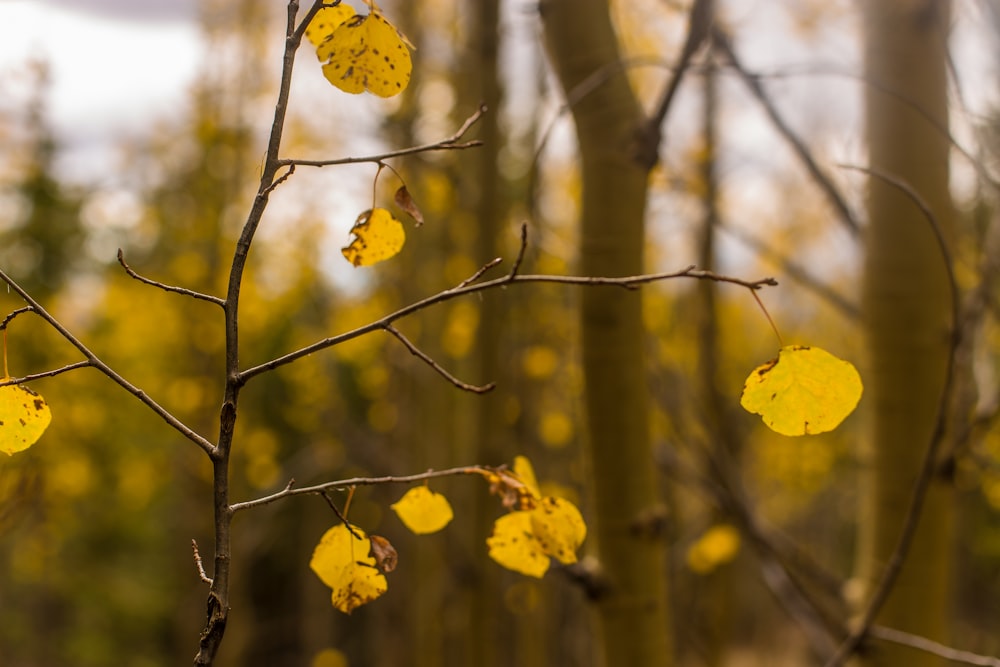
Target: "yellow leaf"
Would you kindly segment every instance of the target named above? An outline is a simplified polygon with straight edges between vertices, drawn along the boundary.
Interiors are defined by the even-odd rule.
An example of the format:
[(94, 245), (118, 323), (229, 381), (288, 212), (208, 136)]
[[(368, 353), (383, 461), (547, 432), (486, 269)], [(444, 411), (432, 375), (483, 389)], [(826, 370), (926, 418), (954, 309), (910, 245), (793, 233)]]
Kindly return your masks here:
[(443, 495), (433, 492), (425, 486), (419, 486), (411, 489), (398, 501), (390, 506), (407, 528), (416, 534), (427, 534), (436, 532), (444, 528), (453, 519), (453, 511), (447, 499)]
[[(28, 448), (39, 439), (51, 421), (51, 413), (44, 399), (34, 391), (19, 385), (0, 386), (0, 450), (10, 455)], [(2, 377), (0, 381), (10, 380), (10, 377)]]
[(345, 92), (359, 94), (367, 90), (381, 97), (390, 97), (401, 93), (409, 83), (412, 67), (409, 41), (382, 14), (376, 7), (367, 15), (356, 15), (337, 26), (330, 37), (318, 45), (317, 54), (323, 65), (323, 72), (328, 81)]
[(527, 457), (519, 455), (515, 457), (512, 470), (515, 476), (522, 482), (533, 497), (537, 498), (541, 498), (540, 489), (532, 465)]
[(542, 548), (543, 552), (565, 564), (575, 563), (577, 559), (576, 552), (586, 536), (586, 526), (578, 509), (569, 501), (561, 498), (545, 497), (530, 514), (532, 532)]
[(739, 533), (733, 526), (725, 524), (712, 527), (689, 548), (686, 557), (687, 563), (691, 570), (699, 574), (708, 574), (719, 566), (732, 560), (739, 551), (741, 541)]
[(395, 219), (387, 209), (375, 208), (364, 212), (358, 217), (351, 231), (355, 237), (348, 247), (342, 249), (343, 256), (355, 266), (368, 266), (392, 257), (400, 251), (405, 241), (405, 233), (401, 222)]
[(773, 430), (784, 435), (794, 436), (827, 432), (837, 427), (854, 409), (860, 399), (863, 389), (860, 377), (853, 365), (817, 347), (789, 346), (781, 349), (778, 358), (756, 368), (746, 380), (740, 404), (751, 413), (760, 414), (765, 424)]
[(374, 558), (369, 553), (371, 546), (363, 531), (352, 526), (350, 530), (346, 524), (340, 524), (326, 531), (315, 549), (309, 566), (324, 583), (332, 589), (332, 605), (348, 615), (354, 609), (375, 599), (387, 590), (387, 583)]
[(353, 17), (354, 11), (351, 7), (345, 4), (322, 8), (316, 13), (305, 31), (305, 36), (314, 46), (319, 47), (326, 41), (332, 37), (336, 29), (343, 23)]
[(550, 560), (533, 532), (530, 511), (516, 511), (503, 516), (495, 521), (492, 534), (487, 540), (490, 557), (505, 568), (530, 576), (541, 578), (549, 568)]

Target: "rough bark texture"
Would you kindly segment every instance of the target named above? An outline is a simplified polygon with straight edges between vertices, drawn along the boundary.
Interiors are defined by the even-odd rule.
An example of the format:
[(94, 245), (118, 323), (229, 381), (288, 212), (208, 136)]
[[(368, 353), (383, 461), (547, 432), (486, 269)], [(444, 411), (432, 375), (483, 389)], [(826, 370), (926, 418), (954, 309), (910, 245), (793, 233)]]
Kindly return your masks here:
[[(640, 294), (611, 288), (597, 288), (582, 291), (582, 338), (587, 436), (597, 512), (596, 531), (600, 560), (612, 587), (598, 603), (606, 665), (672, 665), (672, 645), (668, 619), (664, 545), (658, 533), (636, 527), (658, 502), (648, 426), (648, 392), (645, 374)], [(549, 0), (541, 5), (549, 54), (564, 90), (571, 99), (581, 82), (596, 74), (604, 80), (572, 105), (582, 169), (582, 200), (580, 238), (580, 273), (595, 276), (619, 276), (642, 273), (647, 172), (635, 162), (634, 138), (643, 116), (619, 62), (620, 58), (606, 0)]]
[[(922, 457), (928, 445), (939, 406), (948, 346), (948, 286), (941, 252), (933, 230), (916, 205), (896, 188), (874, 176), (870, 181), (869, 223), (864, 291), (865, 325), (870, 356), (865, 401), (870, 419), (865, 454), (866, 485), (861, 511), (860, 580), (869, 584), (880, 573), (897, 542)], [(863, 3), (867, 89), (866, 112), (871, 168), (907, 183), (929, 204), (947, 234), (952, 214), (948, 183), (947, 99), (946, 50), (948, 3), (942, 0), (886, 0)], [(938, 476), (929, 495), (915, 540), (896, 586), (876, 622), (938, 640), (944, 639), (949, 611), (950, 569), (952, 545), (952, 501), (946, 480)], [(942, 663), (928, 655), (881, 643), (864, 652), (864, 665), (915, 667)]]

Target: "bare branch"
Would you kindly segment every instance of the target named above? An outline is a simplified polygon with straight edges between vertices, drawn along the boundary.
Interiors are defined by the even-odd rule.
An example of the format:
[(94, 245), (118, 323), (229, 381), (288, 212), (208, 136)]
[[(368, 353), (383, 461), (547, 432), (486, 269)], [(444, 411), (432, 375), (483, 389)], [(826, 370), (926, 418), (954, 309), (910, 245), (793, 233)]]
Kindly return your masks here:
[(97, 369), (131, 394), (177, 431), (209, 453), (214, 449), (212, 443), (186, 425), (166, 409), (153, 400), (141, 389), (131, 383), (104, 362), (54, 317), (50, 314), (14, 280), (0, 269), (0, 279), (19, 295), (30, 306), (32, 310), (52, 327), (66, 340), (84, 355), (88, 365)]
[(8, 314), (3, 320), (0, 324), (0, 330), (5, 330), (8, 326), (18, 315), (33, 311), (32, 307), (26, 306), (17, 309)]
[(524, 258), (527, 248), (527, 244), (528, 232), (526, 223), (522, 223), (520, 230), (520, 243), (519, 250), (508, 276), (508, 277), (512, 279), (517, 275)]
[(844, 316), (854, 322), (860, 321), (860, 307), (841, 294), (832, 287), (811, 274), (802, 266), (768, 246), (766, 242), (746, 230), (724, 222), (718, 222), (718, 227), (761, 255), (780, 264), (782, 269), (787, 276), (830, 304)]
[(475, 140), (460, 143), (461, 139), (476, 122), (486, 113), (487, 109), (485, 105), (480, 105), (476, 111), (465, 120), (459, 130), (449, 137), (439, 141), (398, 150), (362, 157), (350, 157), (326, 160), (309, 160), (293, 158), (289, 158), (278, 160), (278, 164), (282, 166), (306, 166), (319, 167), (363, 163), (380, 163), (388, 159), (422, 153), (446, 150), (462, 150), (483, 145), (481, 141)]
[(686, 40), (677, 65), (662, 94), (653, 114), (638, 132), (636, 139), (636, 159), (641, 166), (649, 171), (657, 163), (662, 136), (662, 127), (665, 121), (675, 95), (692, 58), (710, 35), (715, 11), (715, 0), (695, 0), (690, 11)]
[(89, 361), (80, 361), (56, 369), (27, 375), (19, 378), (11, 378), (0, 382), (0, 387), (28, 382), (34, 380), (56, 376), (66, 372), (82, 368), (92, 367), (93, 364)]
[(285, 365), (305, 356), (386, 327), (399, 319), (434, 305), (462, 296), (517, 283), (550, 283), (583, 286), (616, 286), (625, 289), (635, 289), (644, 284), (679, 278), (688, 278), (735, 284), (751, 290), (758, 290), (765, 286), (776, 286), (778, 281), (771, 277), (750, 281), (698, 269), (693, 265), (677, 272), (650, 274), (615, 278), (607, 277), (540, 275), (508, 275), (488, 281), (472, 284), (464, 284), (413, 303), (381, 319), (347, 332), (321, 340), (272, 360), (238, 373), (236, 379), (241, 384), (258, 375)]
[(492, 382), (482, 386), (473, 385), (463, 382), (452, 375), (428, 355), (419, 349), (410, 341), (400, 331), (390, 324), (384, 326), (384, 330), (396, 337), (411, 353), (419, 358), (423, 361), (435, 371), (456, 387), (462, 390), (478, 394), (483, 394), (492, 391), (495, 387), (497, 383)]
[(756, 76), (752, 74), (743, 66), (724, 31), (715, 26), (712, 31), (713, 44), (724, 54), (733, 68), (739, 75), (747, 87), (760, 103), (774, 126), (791, 146), (815, 182), (826, 196), (836, 211), (840, 220), (854, 236), (860, 234), (860, 227), (854, 214), (832, 179), (820, 168), (804, 141), (795, 133), (784, 119)]
[(503, 262), (502, 258), (497, 257), (482, 266), (468, 278), (462, 281), (459, 285), (459, 287), (464, 287), (475, 282), (488, 271)]
[(253, 500), (232, 504), (229, 509), (233, 513), (266, 505), (292, 496), (309, 494), (322, 495), (331, 491), (347, 489), (353, 487), (392, 484), (406, 484), (434, 479), (461, 475), (489, 473), (495, 469), (486, 466), (474, 465), (453, 468), (437, 471), (432, 470), (422, 473), (404, 476), (359, 477), (328, 482), (314, 486), (294, 488), (291, 481), (279, 492)]
[(219, 305), (224, 307), (225, 303), (223, 299), (184, 288), (167, 285), (163, 283), (146, 278), (136, 273), (125, 261), (123, 251), (120, 247), (117, 252), (117, 259), (119, 263), (130, 277), (144, 284), (156, 287), (165, 291), (180, 294)]
[(906, 646), (938, 656), (950, 661), (954, 662), (983, 667), (1000, 667), (1000, 659), (993, 657), (956, 649), (944, 645), (924, 637), (906, 632), (882, 626), (875, 625), (870, 628), (870, 635), (878, 639)]

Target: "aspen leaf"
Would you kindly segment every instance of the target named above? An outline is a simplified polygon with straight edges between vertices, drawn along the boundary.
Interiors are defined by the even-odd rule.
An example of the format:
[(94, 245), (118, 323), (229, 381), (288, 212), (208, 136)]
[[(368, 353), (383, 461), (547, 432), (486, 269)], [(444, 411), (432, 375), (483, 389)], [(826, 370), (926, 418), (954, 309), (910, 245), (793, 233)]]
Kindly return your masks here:
[[(51, 421), (51, 413), (45, 401), (39, 394), (21, 385), (7, 385), (0, 388), (0, 450), (10, 455), (28, 448), (39, 439)], [(2, 377), (0, 381), (10, 380), (10, 377)]]
[(394, 195), (394, 200), (398, 206), (410, 216), (415, 222), (417, 227), (422, 226), (424, 222), (422, 213), (416, 204), (405, 185), (398, 187)]
[(508, 569), (530, 576), (541, 578), (549, 568), (550, 558), (544, 551), (541, 544), (534, 534), (532, 527), (532, 519), (528, 511), (517, 511), (504, 515), (495, 521), (492, 534), (487, 540), (490, 557), (499, 564)]
[(379, 597), (387, 590), (387, 583), (374, 557), (369, 554), (371, 545), (364, 532), (356, 527), (340, 524), (326, 531), (315, 549), (309, 566), (324, 583), (332, 589), (331, 602), (336, 609), (348, 614), (356, 608)]
[(333, 36), (336, 29), (343, 23), (353, 17), (354, 11), (351, 7), (345, 4), (321, 8), (314, 16), (304, 33), (306, 38), (317, 48)]
[(409, 530), (416, 534), (427, 534), (436, 532), (444, 528), (453, 519), (453, 511), (447, 499), (441, 494), (435, 493), (425, 486), (419, 486), (411, 489), (398, 501), (390, 506)]
[(837, 427), (854, 409), (860, 399), (863, 389), (859, 374), (853, 365), (817, 347), (789, 346), (780, 349), (778, 358), (756, 368), (746, 380), (740, 402), (747, 411), (760, 415), (769, 428), (784, 435), (794, 436), (827, 432)]
[(516, 510), (499, 518), (494, 524), (493, 532), (487, 540), (489, 555), (503, 567), (534, 577), (542, 577), (549, 567), (551, 557), (565, 564), (576, 563), (576, 552), (586, 537), (586, 525), (577, 507), (566, 499), (542, 495), (530, 461), (526, 457), (516, 456), (511, 470), (500, 469), (491, 480), (491, 492), (501, 497), (504, 506)]
[(374, 208), (363, 212), (357, 219), (351, 231), (355, 237), (348, 246), (342, 249), (344, 257), (355, 266), (368, 266), (392, 257), (400, 251), (405, 241), (405, 233), (401, 222), (395, 219), (386, 208)]
[(535, 509), (529, 512), (532, 531), (544, 552), (564, 564), (571, 564), (577, 561), (576, 551), (586, 537), (586, 526), (579, 511), (574, 504), (562, 498), (544, 497)]
[(345, 92), (359, 94), (366, 90), (381, 97), (390, 97), (401, 93), (408, 85), (412, 69), (410, 53), (411, 44), (393, 24), (388, 21), (374, 3), (368, 15), (355, 15), (336, 26), (331, 35), (317, 45), (317, 56), (323, 64), (322, 70), (328, 81)]

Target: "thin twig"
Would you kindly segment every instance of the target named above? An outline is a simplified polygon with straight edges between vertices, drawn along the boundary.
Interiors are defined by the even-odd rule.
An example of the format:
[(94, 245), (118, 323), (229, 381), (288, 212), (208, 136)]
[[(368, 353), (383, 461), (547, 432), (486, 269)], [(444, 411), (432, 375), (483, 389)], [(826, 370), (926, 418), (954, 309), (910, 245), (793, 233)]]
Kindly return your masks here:
[(134, 271), (125, 261), (123, 251), (120, 247), (117, 252), (117, 260), (129, 276), (138, 281), (144, 284), (152, 286), (168, 292), (180, 294), (196, 299), (207, 301), (224, 307), (225, 303), (223, 299), (188, 289), (169, 285), (143, 277)]
[(951, 257), (939, 221), (922, 197), (905, 181), (875, 169), (851, 165), (838, 165), (843, 168), (859, 171), (879, 179), (899, 190), (916, 205), (927, 220), (937, 240), (945, 267), (951, 300), (951, 326), (944, 378), (935, 423), (913, 491), (910, 502), (897, 543), (875, 587), (852, 632), (840, 645), (825, 667), (839, 667), (855, 652), (873, 627), (875, 618), (893, 589), (915, 536), (925, 501), (938, 466), (938, 454), (946, 433), (949, 406), (953, 389), (957, 351), (961, 342), (960, 319), (960, 296), (953, 270)]
[(458, 467), (437, 471), (431, 470), (421, 473), (403, 476), (359, 477), (328, 482), (313, 486), (293, 488), (291, 483), (281, 490), (273, 494), (252, 500), (233, 504), (229, 508), (233, 513), (266, 505), (295, 495), (323, 494), (330, 491), (346, 489), (353, 487), (392, 484), (406, 484), (433, 479), (462, 475), (489, 473), (495, 469), (486, 466), (474, 465)]
[(338, 518), (346, 527), (349, 532), (355, 539), (360, 540), (362, 539), (348, 520), (345, 515), (346, 511), (342, 513), (330, 496), (328, 491), (322, 491), (319, 494), (326, 502)]
[(32, 307), (26, 306), (17, 309), (8, 314), (3, 320), (0, 324), (0, 330), (4, 330), (8, 327), (9, 323), (15, 319), (18, 315), (33, 311)]
[(657, 162), (662, 136), (662, 128), (676, 93), (693, 57), (710, 36), (715, 9), (715, 0), (695, 0), (690, 11), (687, 35), (678, 63), (662, 94), (654, 112), (637, 133), (636, 158), (639, 164), (650, 171)]
[(1000, 659), (990, 656), (978, 654), (963, 650), (955, 649), (921, 636), (891, 628), (875, 625), (870, 628), (871, 636), (878, 639), (902, 645), (932, 654), (953, 662), (984, 667), (1000, 667)]
[(44, 309), (33, 297), (8, 275), (0, 269), (0, 280), (7, 284), (31, 307), (34, 312), (44, 320), (66, 340), (84, 355), (89, 365), (97, 369), (131, 394), (173, 428), (207, 452), (212, 452), (213, 444), (189, 427), (147, 395), (144, 391), (131, 383), (102, 360), (53, 316)]
[(777, 286), (777, 280), (771, 277), (750, 281), (698, 269), (693, 265), (677, 272), (638, 275), (618, 278), (583, 276), (528, 275), (505, 276), (488, 281), (448, 289), (399, 309), (381, 319), (347, 332), (318, 341), (277, 358), (239, 372), (235, 380), (241, 384), (256, 376), (287, 364), (305, 356), (386, 327), (399, 319), (434, 305), (465, 295), (485, 291), (507, 285), (521, 283), (550, 283), (583, 286), (616, 286), (625, 289), (636, 289), (644, 284), (679, 278), (688, 278), (730, 283), (752, 290), (758, 290), (766, 286)]
[(812, 292), (835, 308), (844, 316), (853, 322), (859, 321), (861, 316), (859, 306), (819, 279), (811, 274), (803, 267), (769, 246), (766, 242), (746, 230), (724, 222), (720, 222), (716, 224), (720, 230), (734, 237), (740, 242), (748, 246), (759, 254), (779, 264), (784, 274), (794, 281)]
[(423, 153), (445, 150), (461, 150), (481, 146), (481, 141), (475, 140), (459, 143), (464, 134), (486, 113), (487, 109), (485, 105), (480, 105), (476, 111), (465, 120), (459, 130), (449, 137), (438, 141), (421, 145), (363, 157), (352, 157), (324, 160), (309, 160), (293, 158), (278, 159), (278, 164), (282, 166), (304, 166), (319, 167), (363, 163), (378, 163), (393, 158)]
[(213, 584), (213, 580), (206, 573), (196, 540), (192, 538), (191, 542), (194, 558), (200, 580), (210, 586)]
[(57, 376), (66, 372), (82, 368), (92, 367), (93, 364), (89, 361), (80, 361), (56, 369), (32, 374), (17, 378), (9, 378), (0, 382), (0, 387), (28, 382), (39, 379)]
[(732, 67), (739, 75), (747, 87), (760, 103), (776, 129), (791, 146), (815, 182), (826, 196), (836, 211), (840, 220), (855, 237), (860, 234), (860, 228), (857, 219), (840, 191), (829, 176), (820, 168), (806, 144), (794, 131), (784, 119), (756, 76), (750, 73), (743, 65), (732, 46), (728, 37), (722, 29), (716, 26), (712, 30), (713, 43), (726, 57)]
[(520, 244), (518, 253), (508, 275), (508, 277), (512, 279), (517, 275), (526, 253), (527, 247), (528, 234), (527, 223), (522, 223), (520, 229)]
[(482, 386), (478, 386), (466, 383), (456, 378), (446, 370), (432, 358), (414, 345), (405, 335), (389, 323), (383, 329), (396, 337), (411, 353), (422, 360), (436, 372), (447, 380), (452, 384), (459, 389), (473, 393), (480, 394), (484, 394), (493, 390), (497, 384), (494, 381)]
[(475, 282), (488, 271), (503, 262), (502, 258), (496, 257), (485, 264), (469, 277), (462, 281), (459, 285), (459, 287), (464, 287)]
[(273, 183), (266, 188), (266, 193), (269, 194), (294, 174), (296, 166), (295, 164), (291, 164), (286, 172), (279, 177), (275, 179)]

